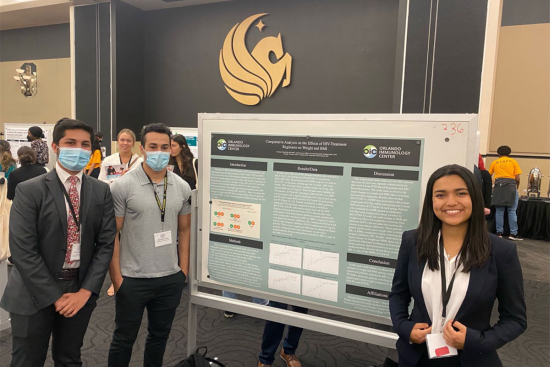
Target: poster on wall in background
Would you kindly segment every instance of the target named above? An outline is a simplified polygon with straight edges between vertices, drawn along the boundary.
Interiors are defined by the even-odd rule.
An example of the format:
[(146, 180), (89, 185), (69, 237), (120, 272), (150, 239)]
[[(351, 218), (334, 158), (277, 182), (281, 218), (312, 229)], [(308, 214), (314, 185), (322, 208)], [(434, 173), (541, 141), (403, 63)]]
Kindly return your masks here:
[[(5, 138), (10, 144), (12, 154), (14, 158), (18, 158), (17, 152), (20, 147), (26, 146), (31, 147), (31, 142), (28, 141), (27, 137), (29, 128), (25, 127), (5, 127)], [(50, 142), (48, 139), (48, 128), (42, 128), (45, 138), (41, 139), (46, 142), (49, 147)]]
[(27, 138), (29, 128), (33, 126), (39, 126), (42, 130), (45, 137), (41, 139), (47, 143), (49, 154), (49, 163), (45, 165), (49, 170), (53, 169), (56, 160), (56, 156), (51, 146), (54, 125), (50, 124), (38, 124), (40, 125), (32, 124), (4, 123), (4, 129), (5, 139), (10, 143), (11, 151), (14, 158), (18, 158), (17, 151), (21, 146), (31, 146), (31, 144)]
[(402, 233), (416, 227), (419, 220), (424, 139), (400, 137), (384, 138), (365, 136), (343, 137), (219, 133), (211, 133), (210, 182), (210, 208), (209, 219), (208, 273), (211, 280), (254, 289), (383, 317), (389, 317), (388, 300)]
[(185, 128), (171, 127), (172, 135), (183, 135), (185, 138), (190, 149), (193, 154), (194, 158), (198, 159), (199, 150), (198, 147), (198, 130), (195, 128)]

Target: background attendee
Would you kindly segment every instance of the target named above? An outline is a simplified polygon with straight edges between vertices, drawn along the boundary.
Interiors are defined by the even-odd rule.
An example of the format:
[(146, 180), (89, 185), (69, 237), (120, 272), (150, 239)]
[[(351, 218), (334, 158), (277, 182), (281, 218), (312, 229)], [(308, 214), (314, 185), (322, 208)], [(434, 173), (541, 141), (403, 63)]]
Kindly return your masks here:
[[(133, 154), (132, 149), (136, 141), (136, 137), (133, 131), (129, 129), (122, 129), (117, 136), (118, 152), (111, 155), (105, 158), (102, 163), (100, 173), (98, 178), (103, 181), (107, 181), (108, 169), (111, 166), (124, 164), (128, 165), (126, 169), (123, 173), (136, 169), (144, 160), (137, 154)], [(114, 296), (114, 288), (112, 284), (108, 289), (107, 294), (110, 296)]]
[(106, 149), (104, 145), (103, 144), (104, 135), (103, 133), (98, 131), (98, 132), (95, 133), (95, 137), (98, 139), (101, 149), (101, 156), (102, 160), (105, 159), (106, 155)]
[(196, 189), (196, 174), (198, 171), (198, 163), (190, 149), (184, 136), (180, 134), (171, 137), (171, 155), (169, 164), (174, 165), (174, 172), (188, 183), (192, 190)]
[(49, 163), (49, 149), (47, 143), (41, 139), (45, 138), (45, 137), (41, 128), (37, 126), (33, 126), (28, 130), (28, 134), (27, 138), (30, 143), (31, 141), (31, 148), (36, 152), (37, 162), (40, 165), (44, 166)]
[(24, 146), (19, 148), (17, 153), (21, 167), (18, 168), (11, 172), (8, 184), (7, 198), (10, 200), (14, 200), (17, 185), (30, 179), (41, 175), (47, 173), (46, 169), (42, 165), (37, 164), (35, 151), (29, 147)]
[(510, 230), (509, 240), (523, 240), (518, 235), (518, 227), (516, 211), (518, 206), (519, 196), (518, 190), (520, 182), (520, 176), (522, 172), (517, 161), (510, 157), (511, 152), (511, 148), (507, 146), (500, 146), (497, 150), (499, 158), (491, 163), (489, 173), (494, 176), (495, 180), (491, 204), (496, 207), (495, 212), (496, 230), (498, 236), (502, 237), (504, 230), (504, 211), (506, 210), (508, 214), (508, 219)]
[(484, 212), (486, 216), (491, 215), (491, 203), (492, 193), (493, 187), (491, 174), (486, 170), (484, 162), (482, 157), (480, 153), (479, 157), (478, 166), (480, 173), (482, 182), (481, 183), (482, 194), (484, 205)]
[(16, 162), (11, 153), (11, 148), (9, 142), (4, 140), (0, 140), (0, 172), (4, 172), (6, 178), (8, 179), (10, 174), (16, 167)]
[(99, 141), (97, 137), (95, 137), (92, 146), (92, 153), (89, 161), (85, 169), (85, 173), (91, 177), (98, 178), (100, 172), (101, 162), (101, 147)]
[(99, 176), (99, 180), (107, 180), (107, 168), (110, 166), (125, 164), (127, 165), (127, 172), (137, 168), (144, 160), (138, 155), (133, 153), (132, 150), (136, 141), (136, 137), (132, 130), (128, 129), (122, 129), (117, 136), (118, 152), (111, 155), (105, 158), (101, 166), (101, 170)]
[(116, 227), (112, 199), (108, 185), (83, 174), (83, 169), (89, 159), (93, 136), (93, 129), (81, 121), (64, 118), (54, 126), (52, 147), (58, 156), (56, 168), (49, 173), (19, 184), (10, 214), (10, 250), (15, 262), (0, 305), (11, 314), (12, 358), (11, 367), (43, 366), (47, 355), (50, 338), (52, 339), (52, 356), (55, 366), (82, 366), (81, 349), (85, 333), (112, 256)]
[(177, 308), (180, 302), (189, 267), (190, 217), (191, 207), (189, 201), (191, 191), (187, 183), (166, 168), (170, 155), (170, 128), (162, 124), (151, 124), (143, 128), (141, 139), (141, 149), (145, 161), (134, 170), (127, 173), (111, 185), (113, 196), (118, 233), (116, 237), (114, 253), (110, 268), (110, 276), (116, 292), (115, 303), (116, 307), (115, 326), (108, 359), (108, 366), (129, 366), (133, 346), (141, 326), (144, 310), (147, 309), (148, 321), (148, 334), (145, 346), (143, 366), (162, 367), (165, 349)]
[[(259, 358), (258, 367), (269, 367), (274, 363), (276, 353), (283, 337), (285, 325), (271, 321), (266, 321), (262, 338), (261, 351)], [(285, 339), (279, 356), (284, 360), (288, 367), (301, 367), (301, 364), (296, 356), (296, 352), (303, 329), (301, 328), (289, 325), (287, 335)], [(270, 301), (269, 306), (282, 309), (287, 309), (289, 305), (280, 302)], [(305, 314), (309, 311), (306, 307), (291, 306), (293, 311)]]
[[(527, 328), (522, 272), (515, 245), (487, 232), (481, 191), (472, 173), (465, 168), (457, 165), (449, 165), (436, 170), (428, 180), (421, 218), (418, 230), (404, 232), (398, 258), (389, 303), (393, 326), (399, 337), (396, 345), (399, 355), (399, 366), (462, 366), (475, 367), (502, 366), (496, 350), (517, 337)], [(429, 360), (426, 339), (429, 333), (437, 337), (442, 333), (445, 344), (459, 350), (458, 356)], [(491, 326), (491, 315), (495, 301), (498, 300), (499, 319), (496, 324)], [(414, 302), (412, 313), (408, 312), (412, 298)]]

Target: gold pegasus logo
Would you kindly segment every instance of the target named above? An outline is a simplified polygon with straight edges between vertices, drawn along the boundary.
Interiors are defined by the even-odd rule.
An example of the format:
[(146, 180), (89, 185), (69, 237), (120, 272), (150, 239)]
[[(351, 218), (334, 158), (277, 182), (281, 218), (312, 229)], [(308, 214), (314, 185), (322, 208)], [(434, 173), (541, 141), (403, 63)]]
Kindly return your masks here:
[[(284, 52), (280, 33), (277, 37), (266, 37), (259, 41), (251, 54), (245, 46), (245, 37), (251, 25), (257, 20), (268, 13), (252, 15), (241, 23), (237, 23), (228, 34), (220, 51), (219, 62), (220, 73), (228, 93), (237, 101), (245, 105), (256, 105), (265, 98), (272, 96), (282, 82), (282, 87), (290, 85), (292, 59), (291, 55)], [(277, 63), (272, 63), (268, 57), (272, 51), (277, 59)], [(261, 32), (265, 26), (261, 20), (256, 25)]]

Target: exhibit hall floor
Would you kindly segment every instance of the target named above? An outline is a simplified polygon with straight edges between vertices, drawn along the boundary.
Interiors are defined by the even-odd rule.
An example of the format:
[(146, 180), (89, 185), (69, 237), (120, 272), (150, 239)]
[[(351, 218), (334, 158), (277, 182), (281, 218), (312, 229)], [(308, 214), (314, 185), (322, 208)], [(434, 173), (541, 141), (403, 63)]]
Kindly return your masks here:
[[(550, 298), (550, 242), (525, 240), (520, 242), (516, 242), (524, 273), (525, 294), (528, 314), (528, 330), (516, 340), (502, 348), (498, 351), (505, 367), (519, 366), (526, 367), (550, 366), (549, 346), (550, 342), (549, 334)], [(208, 345), (209, 356), (216, 357), (228, 367), (255, 367), (265, 321), (240, 315), (230, 319), (223, 318), (223, 311), (199, 307), (199, 338), (198, 345)], [(305, 330), (302, 336), (297, 354), (300, 358), (304, 367), (364, 367), (369, 365), (382, 363), (385, 352), (384, 348)], [(106, 279), (98, 305), (92, 316), (82, 351), (83, 366), (106, 366), (109, 346), (114, 326), (114, 299), (105, 295), (110, 282)], [(171, 367), (184, 358), (186, 346), (187, 316), (187, 301), (188, 293), (186, 289), (176, 316), (164, 359), (164, 366)], [(147, 332), (145, 318), (134, 348), (131, 367), (142, 366), (144, 345)], [(10, 366), (11, 338), (9, 329), (0, 333), (0, 367)], [(277, 358), (273, 366), (284, 367), (284, 362)], [(53, 366), (50, 351), (45, 366)], [(497, 320), (498, 316), (496, 303), (492, 319)], [(347, 320), (338, 316), (322, 315), (340, 320)], [(322, 314), (311, 311), (316, 315)]]

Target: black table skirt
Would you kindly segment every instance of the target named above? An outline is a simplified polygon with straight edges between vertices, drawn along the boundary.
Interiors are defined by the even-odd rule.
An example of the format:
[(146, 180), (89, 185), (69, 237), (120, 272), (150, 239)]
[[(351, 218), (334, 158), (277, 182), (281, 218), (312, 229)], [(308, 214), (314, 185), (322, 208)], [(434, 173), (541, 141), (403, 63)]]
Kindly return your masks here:
[[(550, 241), (550, 198), (546, 201), (538, 200), (534, 200), (520, 199), (518, 205), (517, 213), (518, 221), (518, 233), (520, 237), (538, 240)], [(494, 221), (494, 214), (495, 208), (492, 206), (490, 219), (488, 221), (489, 230), (494, 234), (496, 231), (496, 225)], [(509, 235), (509, 228), (507, 214), (505, 210), (504, 223), (504, 235)]]

